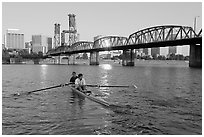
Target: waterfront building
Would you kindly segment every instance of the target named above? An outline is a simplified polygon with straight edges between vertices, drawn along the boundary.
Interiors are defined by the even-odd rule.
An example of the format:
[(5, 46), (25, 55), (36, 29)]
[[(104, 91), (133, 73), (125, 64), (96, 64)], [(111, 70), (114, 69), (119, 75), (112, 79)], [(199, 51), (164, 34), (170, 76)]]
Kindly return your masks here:
[(139, 54), (139, 56), (143, 56), (144, 52), (143, 54), (143, 49), (135, 49), (136, 58)]
[(24, 46), (24, 35), (23, 33), (19, 33), (19, 30), (17, 29), (7, 29), (5, 37), (5, 47), (8, 49), (22, 49), (26, 48)]
[(48, 41), (46, 36), (40, 35), (32, 35), (32, 42), (33, 52), (38, 53), (39, 52), (43, 52), (41, 53), (46, 54), (48, 50)]
[(158, 48), (151, 48), (151, 56), (154, 57), (158, 57), (160, 54), (160, 47), (156, 47)]
[(30, 52), (31, 54), (33, 47), (32, 49), (32, 45), (31, 42), (25, 42), (25, 49), (27, 49), (30, 55)]
[(61, 45), (64, 46), (65, 46), (65, 34), (67, 33), (63, 32), (61, 34)]
[(52, 48), (52, 37), (47, 37), (47, 42), (48, 48), (47, 46), (48, 50), (47, 51), (51, 50)]
[(160, 55), (163, 56), (167, 57), (167, 56), (169, 52), (169, 47), (160, 47)]
[(169, 47), (169, 54), (173, 54), (171, 53), (176, 54), (177, 52), (177, 47), (175, 46), (171, 46), (173, 47)]

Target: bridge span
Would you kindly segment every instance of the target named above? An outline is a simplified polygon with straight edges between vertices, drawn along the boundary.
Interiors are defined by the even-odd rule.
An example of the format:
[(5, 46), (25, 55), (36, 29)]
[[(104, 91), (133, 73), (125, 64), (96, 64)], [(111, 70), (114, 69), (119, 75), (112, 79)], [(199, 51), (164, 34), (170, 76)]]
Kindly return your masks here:
[(67, 55), (69, 56), (74, 54), (81, 53), (89, 52), (91, 56), (90, 59), (90, 65), (99, 65), (99, 59), (98, 54), (100, 51), (123, 50), (123, 66), (134, 66), (134, 49), (148, 48), (163, 47), (175, 46), (190, 45), (190, 54), (189, 67), (202, 67), (202, 28), (197, 35), (192, 28), (193, 27), (174, 25), (165, 25), (163, 26), (156, 26), (148, 28), (143, 29), (131, 34), (129, 37), (109, 36), (102, 37), (98, 39), (94, 40), (94, 42), (85, 41), (81, 41), (74, 43), (70, 46), (61, 46), (48, 52), (45, 56), (58, 56)]

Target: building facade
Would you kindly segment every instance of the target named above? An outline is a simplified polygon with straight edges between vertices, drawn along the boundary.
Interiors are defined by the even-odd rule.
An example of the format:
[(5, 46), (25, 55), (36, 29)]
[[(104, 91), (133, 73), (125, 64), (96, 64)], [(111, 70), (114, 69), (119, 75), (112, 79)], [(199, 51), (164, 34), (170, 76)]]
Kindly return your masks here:
[(30, 55), (31, 51), (32, 53), (33, 48), (32, 47), (32, 43), (30, 42), (25, 42), (25, 49), (27, 49)]
[(56, 48), (59, 47), (61, 43), (60, 42), (60, 24), (56, 23), (54, 25), (54, 46), (53, 44), (54, 47), (52, 48)]
[(143, 51), (144, 54), (147, 55), (149, 54), (148, 49), (149, 48), (144, 48)]
[(52, 37), (47, 37), (47, 42), (48, 48), (47, 46), (48, 50), (48, 51), (52, 49)]
[(39, 52), (43, 52), (41, 53), (46, 54), (48, 50), (48, 38), (46, 36), (40, 35), (32, 35), (32, 42), (33, 52), (38, 53)]
[(24, 43), (24, 34), (22, 33), (18, 33), (18, 31), (13, 31), (7, 30), (5, 37), (5, 47), (9, 49), (23, 49), (25, 48)]
[(156, 47), (158, 48), (151, 48), (151, 56), (154, 57), (158, 57), (160, 54), (160, 47)]
[(176, 54), (177, 52), (177, 47), (175, 46), (171, 47), (169, 47), (169, 54), (173, 54), (171, 53)]

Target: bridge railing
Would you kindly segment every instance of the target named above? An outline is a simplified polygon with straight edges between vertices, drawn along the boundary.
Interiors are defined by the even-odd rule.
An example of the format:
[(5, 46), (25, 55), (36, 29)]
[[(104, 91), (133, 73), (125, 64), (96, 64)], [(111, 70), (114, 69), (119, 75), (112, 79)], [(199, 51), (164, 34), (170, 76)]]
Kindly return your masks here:
[(114, 36), (104, 36), (106, 37), (102, 37), (94, 41), (94, 47), (93, 47), (94, 49), (99, 48), (109, 48), (119, 46), (125, 45), (127, 43), (127, 39), (126, 37)]
[(159, 26), (148, 28), (138, 31), (134, 33), (129, 36), (127, 44), (129, 45), (134, 44), (150, 43), (154, 42), (167, 41), (173, 40), (186, 39), (190, 38), (197, 37), (196, 33), (194, 31), (191, 27), (181, 26), (167, 25), (169, 26)]

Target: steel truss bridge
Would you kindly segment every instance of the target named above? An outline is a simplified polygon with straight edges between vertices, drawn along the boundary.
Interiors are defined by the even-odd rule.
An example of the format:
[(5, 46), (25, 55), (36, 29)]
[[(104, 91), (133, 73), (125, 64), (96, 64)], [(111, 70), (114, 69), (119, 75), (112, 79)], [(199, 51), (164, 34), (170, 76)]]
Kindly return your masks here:
[(50, 56), (69, 55), (78, 53), (91, 52), (105, 51), (116, 50), (134, 49), (147, 48), (162, 47), (171, 46), (188, 45), (195, 44), (202, 44), (202, 29), (196, 34), (192, 27), (185, 26), (171, 25), (165, 25), (163, 26), (156, 26), (140, 30), (132, 34), (128, 37), (110, 36), (101, 37), (93, 42), (84, 41), (80, 41), (75, 43), (68, 47), (69, 46), (61, 46), (57, 48), (47, 52), (46, 56)]

